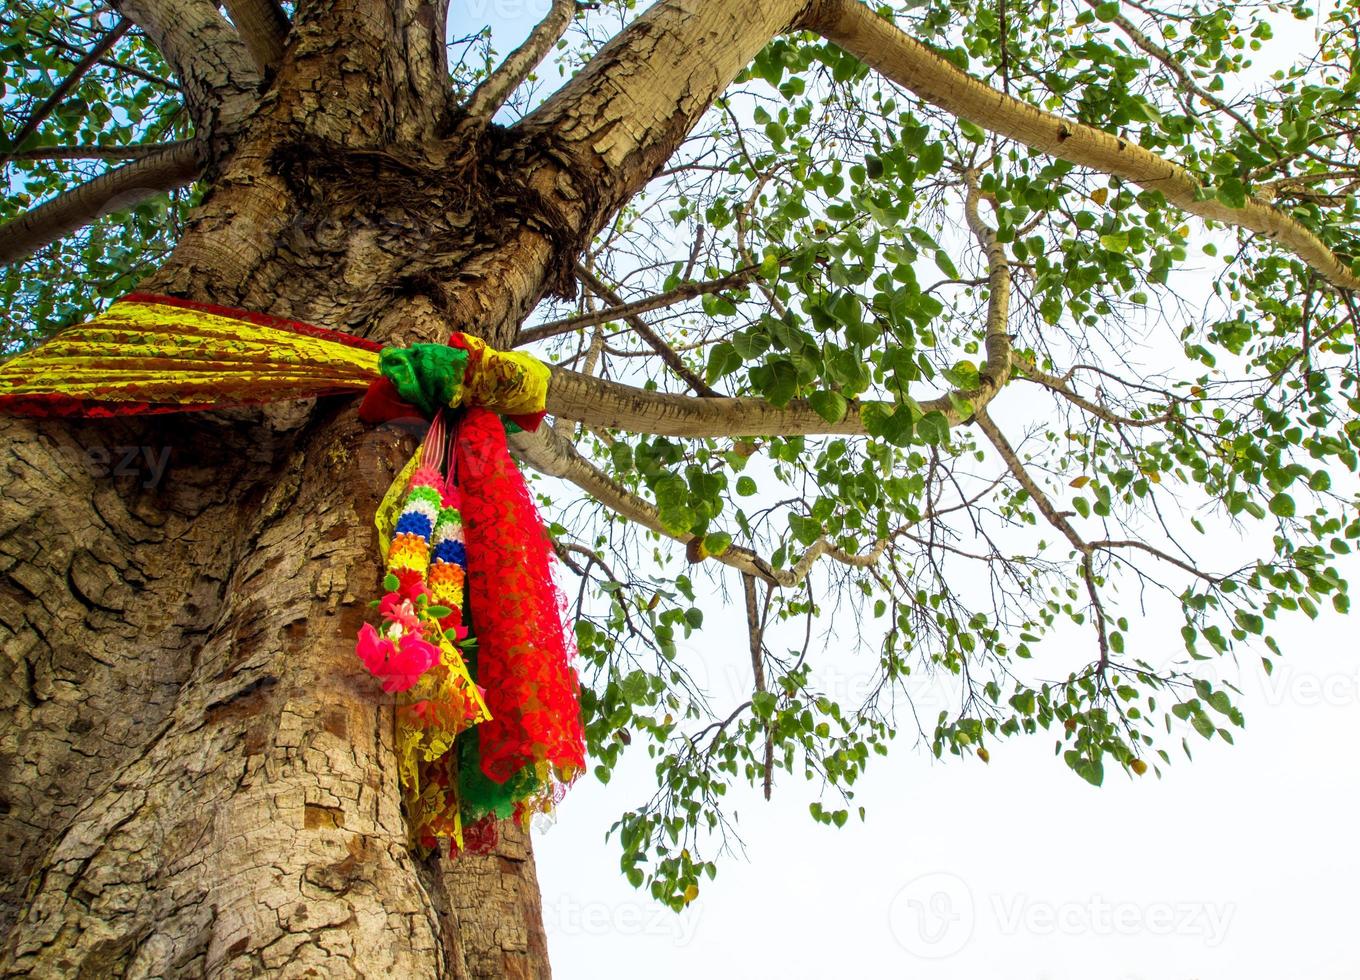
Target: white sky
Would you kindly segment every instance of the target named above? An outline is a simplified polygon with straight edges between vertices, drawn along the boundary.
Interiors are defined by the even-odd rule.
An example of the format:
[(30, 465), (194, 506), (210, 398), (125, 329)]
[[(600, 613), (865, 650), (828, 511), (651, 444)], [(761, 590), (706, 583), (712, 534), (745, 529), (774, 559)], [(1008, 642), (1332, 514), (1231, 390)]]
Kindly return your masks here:
[[(867, 807), (868, 820), (837, 830), (814, 823), (806, 810), (816, 788), (786, 777), (768, 805), (752, 790), (728, 795), (741, 812), (746, 854), (720, 859), (718, 877), (680, 917), (628, 886), (618, 868), (618, 846), (603, 837), (621, 811), (649, 797), (655, 782), (643, 753), (624, 763), (607, 787), (585, 776), (561, 805), (556, 825), (535, 840), (551, 958), (558, 978), (768, 978), (885, 977), (1041, 980), (1234, 980), (1360, 978), (1360, 951), (1354, 938), (1360, 859), (1356, 812), (1360, 799), (1360, 664), (1352, 624), (1332, 615), (1312, 624), (1300, 617), (1275, 626), (1286, 657), (1270, 678), (1254, 667), (1234, 675), (1248, 723), (1233, 746), (1194, 739), (1195, 762), (1175, 758), (1162, 779), (1128, 777), (1112, 766), (1103, 789), (1091, 788), (1053, 757), (1049, 734), (992, 744), (990, 766), (973, 759), (939, 762), (904, 740), (887, 759), (874, 758), (854, 802)], [(744, 619), (706, 600), (707, 628), (680, 649), (720, 705), (745, 697), (744, 649), (723, 649), (723, 637), (744, 637)], [(479, 0), (462, 12), (470, 21), (493, 21), (500, 52), (509, 51), (547, 9), (547, 0)], [(845, 696), (864, 680), (855, 660), (828, 653), (820, 676)], [(1178, 619), (1159, 630), (1178, 647)], [(1360, 561), (1352, 561), (1349, 578), (1360, 578)]]

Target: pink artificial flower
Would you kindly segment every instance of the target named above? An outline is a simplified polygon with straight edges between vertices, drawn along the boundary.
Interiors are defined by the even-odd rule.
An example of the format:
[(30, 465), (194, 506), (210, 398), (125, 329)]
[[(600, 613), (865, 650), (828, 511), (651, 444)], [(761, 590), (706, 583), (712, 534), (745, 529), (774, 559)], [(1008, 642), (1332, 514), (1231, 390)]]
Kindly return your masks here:
[(419, 620), (414, 606), (411, 600), (403, 596), (398, 592), (388, 592), (380, 602), (379, 613), (390, 623), (400, 625), (404, 632), (416, 632), (419, 627)]
[(386, 677), (382, 685), (384, 690), (390, 693), (408, 690), (416, 684), (422, 674), (439, 662), (439, 651), (436, 646), (414, 635), (408, 634), (402, 638), (399, 650), (394, 654), (390, 655), (384, 669)]
[(438, 648), (417, 636), (409, 634), (402, 637), (398, 648), (390, 639), (381, 636), (371, 624), (365, 624), (361, 629), (356, 646), (356, 653), (370, 673), (382, 680), (383, 690), (389, 693), (408, 690), (416, 684), (422, 674), (438, 662), (439, 654)]
[(382, 668), (393, 648), (392, 641), (380, 636), (372, 624), (364, 624), (360, 631), (356, 646), (356, 654), (373, 676), (380, 676)]

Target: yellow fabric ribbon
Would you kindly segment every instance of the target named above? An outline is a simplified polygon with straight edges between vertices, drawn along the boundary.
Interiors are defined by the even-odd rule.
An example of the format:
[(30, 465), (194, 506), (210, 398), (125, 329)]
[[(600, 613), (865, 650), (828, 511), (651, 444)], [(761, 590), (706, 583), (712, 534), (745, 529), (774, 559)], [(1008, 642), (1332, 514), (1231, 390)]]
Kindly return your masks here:
[(34, 350), (16, 356), (0, 367), (0, 396), (54, 396), (105, 403), (145, 403), (168, 406), (237, 404), (365, 390), (378, 373), (378, 351), (333, 340), (323, 330), (314, 334), (238, 318), (199, 308), (142, 300), (122, 300), (92, 321), (66, 329)]
[[(220, 407), (349, 392), (362, 393), (379, 377), (380, 344), (349, 335), (267, 316), (163, 297), (135, 294), (117, 302), (91, 321), (65, 329), (43, 344), (0, 365), (0, 412), (36, 415), (113, 415), (203, 407)], [(469, 366), (448, 407), (479, 406), (505, 416), (532, 416), (545, 410), (550, 370), (531, 354), (495, 350), (471, 335), (458, 334), (452, 343), (469, 351)]]

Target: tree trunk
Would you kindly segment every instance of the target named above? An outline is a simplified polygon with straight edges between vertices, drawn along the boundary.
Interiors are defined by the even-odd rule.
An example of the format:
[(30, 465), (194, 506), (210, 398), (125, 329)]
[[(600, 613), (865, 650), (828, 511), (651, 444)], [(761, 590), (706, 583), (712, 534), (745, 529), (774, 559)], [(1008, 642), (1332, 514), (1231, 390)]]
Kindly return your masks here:
[[(0, 623), (7, 685), (0, 731), (0, 922), (8, 936), (0, 951), (3, 975), (545, 977), (550, 974), (528, 835), (506, 825), (494, 856), (420, 860), (408, 849), (394, 762), (394, 711), (352, 652), (380, 576), (372, 514), (394, 471), (416, 444), (411, 432), (361, 426), (351, 400), (306, 404), (121, 421), (0, 422), (9, 453), (0, 514)], [(519, 128), (503, 131), (449, 106), (443, 93), (443, 5), (423, 0), (298, 3), (286, 51), (257, 107), (243, 115), (233, 93), (258, 81), (242, 51), (204, 54), (190, 42), (215, 30), (216, 6), (191, 0), (178, 30), (148, 31), (181, 73), (198, 74), (196, 118), (221, 124), (205, 138), (209, 189), (169, 262), (141, 288), (299, 319), (387, 341), (442, 340), (458, 328), (510, 347), (520, 322), (547, 291), (569, 292), (579, 250), (670, 156), (697, 119), (768, 38), (789, 25), (801, 4), (786, 0), (749, 9), (682, 1), (657, 4)], [(125, 0), (120, 7), (141, 22), (154, 20), (160, 0)]]
[[(0, 597), (6, 699), (0, 725), (0, 923), (8, 937), (0, 952), (4, 975), (538, 977), (550, 975), (528, 834), (508, 825), (493, 856), (421, 859), (409, 849), (397, 783), (392, 702), (362, 670), (352, 646), (381, 576), (372, 515), (396, 468), (417, 444), (410, 431), (361, 426), (351, 399), (122, 421), (4, 422), (7, 490), (0, 502)], [(475, 204), (427, 162), (402, 158), (405, 137), (431, 130), (434, 110), (403, 95), (411, 73), (443, 74), (429, 56), (444, 25), (415, 2), (391, 23), (374, 25), (364, 4), (324, 4), (325, 25), (300, 15), (271, 113), (258, 112), (236, 133), (211, 173), (211, 190), (170, 262), (143, 288), (256, 309), (387, 339), (446, 338), (450, 324), (419, 287), (421, 257), (432, 237), (451, 266), (498, 243), (475, 225)], [(332, 50), (340, 37), (354, 60), (371, 53), (384, 88), (336, 90)]]

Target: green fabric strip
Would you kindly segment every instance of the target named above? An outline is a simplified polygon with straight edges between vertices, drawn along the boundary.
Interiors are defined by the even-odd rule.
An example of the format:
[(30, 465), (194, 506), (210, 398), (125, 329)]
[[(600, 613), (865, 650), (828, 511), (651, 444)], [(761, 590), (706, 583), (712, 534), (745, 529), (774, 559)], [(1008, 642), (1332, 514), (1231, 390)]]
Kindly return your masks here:
[(461, 398), (464, 376), (468, 360), (468, 351), (446, 345), (420, 343), (404, 348), (385, 347), (379, 354), (379, 371), (391, 381), (402, 399), (419, 408), (424, 415), (431, 418), (439, 408), (455, 406)]

